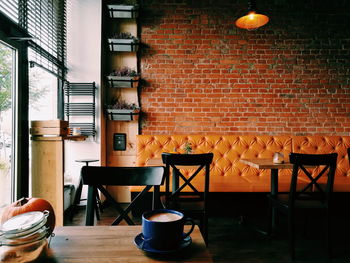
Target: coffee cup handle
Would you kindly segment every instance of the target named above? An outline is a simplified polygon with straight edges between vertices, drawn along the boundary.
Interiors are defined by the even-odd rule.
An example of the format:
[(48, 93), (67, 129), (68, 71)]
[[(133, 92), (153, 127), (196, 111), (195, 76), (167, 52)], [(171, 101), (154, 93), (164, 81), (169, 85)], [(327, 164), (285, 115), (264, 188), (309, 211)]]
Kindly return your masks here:
[(143, 235), (144, 234), (141, 234), (141, 238), (142, 240), (147, 242), (151, 240), (153, 239), (151, 238), (146, 239)]
[(185, 219), (185, 223), (190, 222), (192, 224), (191, 228), (188, 232), (183, 235), (183, 239), (184, 239), (190, 235), (194, 229), (195, 225), (194, 221), (193, 219), (188, 217), (188, 218)]
[(151, 238), (146, 239), (141, 232), (141, 236), (140, 236), (142, 240), (141, 248), (143, 248), (145, 244), (145, 241), (147, 243), (148, 242), (153, 239)]

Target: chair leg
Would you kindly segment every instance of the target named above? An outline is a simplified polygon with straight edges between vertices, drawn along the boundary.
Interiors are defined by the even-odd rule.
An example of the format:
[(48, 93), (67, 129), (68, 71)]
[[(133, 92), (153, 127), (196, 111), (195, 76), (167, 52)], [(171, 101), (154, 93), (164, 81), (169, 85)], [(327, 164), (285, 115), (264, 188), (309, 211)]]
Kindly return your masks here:
[(96, 188), (95, 191), (95, 207), (96, 219), (99, 220), (100, 220), (100, 215), (103, 211), (102, 204), (99, 194), (99, 192)]
[(205, 215), (203, 215), (203, 216), (199, 218), (199, 227), (201, 234), (202, 235), (205, 242), (206, 246), (208, 246), (208, 217)]
[(309, 217), (310, 216), (306, 215), (304, 217), (303, 233), (303, 237), (306, 238), (307, 236), (307, 230), (309, 226)]
[(331, 259), (332, 257), (332, 233), (331, 228), (332, 222), (331, 214), (329, 210), (327, 210), (326, 213), (327, 213), (326, 216), (327, 224), (326, 228), (327, 234), (327, 242), (328, 258)]
[(95, 199), (95, 189), (93, 186), (89, 186), (88, 191), (88, 196), (86, 210), (86, 226), (93, 226), (94, 224), (94, 212), (96, 200)]
[(205, 213), (203, 220), (202, 227), (203, 231), (203, 235), (206, 246), (208, 247), (208, 217)]
[(102, 203), (98, 192), (97, 190), (96, 195), (96, 201), (98, 205), (99, 210), (102, 214), (103, 210)]
[(100, 220), (100, 214), (99, 205), (97, 200), (96, 199), (94, 204), (95, 206), (96, 219), (99, 220)]
[(73, 200), (72, 208), (70, 214), (70, 220), (72, 221), (77, 209), (77, 207), (81, 200), (81, 196), (83, 184), (82, 177), (80, 177), (79, 182), (77, 189), (75, 193), (74, 202)]
[(288, 226), (289, 244), (290, 242), (289, 246), (291, 258), (293, 261), (295, 258), (295, 226), (294, 213), (289, 211), (288, 216)]

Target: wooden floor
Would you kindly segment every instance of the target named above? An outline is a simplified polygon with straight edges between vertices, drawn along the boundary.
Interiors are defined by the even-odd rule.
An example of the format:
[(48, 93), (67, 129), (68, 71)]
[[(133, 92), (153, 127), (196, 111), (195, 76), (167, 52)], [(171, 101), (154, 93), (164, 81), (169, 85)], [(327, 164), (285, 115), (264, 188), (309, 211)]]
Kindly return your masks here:
[[(258, 204), (255, 208), (252, 204), (248, 212), (242, 212), (244, 215), (242, 223), (242, 216), (233, 213), (229, 214), (211, 215), (209, 221), (209, 244), (208, 249), (212, 255), (215, 262), (263, 263), (270, 263), (293, 262), (290, 258), (288, 252), (288, 243), (286, 229), (286, 221), (282, 218), (280, 218), (276, 236), (272, 238), (264, 235), (255, 229), (265, 229), (266, 223), (266, 215)], [(323, 224), (318, 217), (310, 219), (309, 224), (316, 226), (304, 234), (302, 233), (304, 222), (299, 222), (300, 226), (297, 235), (296, 258), (294, 262), (313, 263), (331, 262), (338, 263), (350, 263), (350, 215), (341, 211), (334, 216), (333, 230), (333, 247), (334, 255), (331, 261), (327, 259), (326, 248), (326, 244), (324, 238)], [(65, 225), (85, 225), (85, 207), (81, 206), (71, 220), (68, 216), (65, 220)], [(95, 225), (110, 225), (116, 213), (113, 208), (109, 207), (104, 209), (101, 219)], [(135, 221), (140, 224), (140, 218), (136, 216)]]

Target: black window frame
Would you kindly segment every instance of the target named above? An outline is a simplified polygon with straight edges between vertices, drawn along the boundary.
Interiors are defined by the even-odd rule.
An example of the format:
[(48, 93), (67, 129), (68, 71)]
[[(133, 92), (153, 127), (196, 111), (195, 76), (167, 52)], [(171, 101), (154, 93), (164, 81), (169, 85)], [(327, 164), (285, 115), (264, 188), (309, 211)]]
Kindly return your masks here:
[(16, 158), (12, 161), (11, 172), (15, 179), (14, 190), (15, 190), (12, 196), (12, 200), (21, 198), (21, 197), (29, 195), (29, 140), (28, 117), (28, 103), (29, 89), (28, 66), (28, 45), (27, 41), (22, 41), (22, 39), (29, 37), (28, 33), (19, 26), (4, 14), (0, 12), (0, 36), (0, 40), (17, 50), (17, 62), (16, 73), (17, 81), (15, 98), (16, 114), (12, 129), (14, 132), (15, 142), (12, 150), (16, 152)]
[[(38, 1), (34, 0), (19, 0), (17, 1), (1, 3), (0, 15), (0, 39), (4, 42), (17, 49), (18, 53), (17, 62), (17, 81), (16, 122), (14, 126), (16, 129), (16, 141), (18, 142), (13, 150), (16, 151), (17, 156), (13, 172), (16, 179), (14, 199), (18, 199), (25, 196), (29, 196), (29, 177), (30, 173), (29, 168), (29, 65), (38, 66), (51, 73), (57, 77), (57, 119), (64, 119), (63, 105), (64, 99), (63, 88), (67, 73), (66, 60), (66, 0), (48, 0), (55, 6), (57, 17), (54, 17), (56, 25), (53, 35), (57, 37), (57, 52), (53, 54), (42, 47), (32, 37), (28, 32), (28, 23), (35, 21), (42, 24), (41, 17), (37, 19), (36, 15), (32, 16), (28, 13), (37, 11), (37, 8), (30, 10)], [(55, 73), (50, 67), (46, 67), (35, 61), (29, 61), (28, 54), (28, 48), (30, 48), (40, 56), (47, 60), (58, 69)], [(1, 10), (9, 12), (10, 17), (1, 11)], [(41, 14), (45, 17), (45, 12), (47, 9)], [(14, 9), (17, 13), (11, 13)]]

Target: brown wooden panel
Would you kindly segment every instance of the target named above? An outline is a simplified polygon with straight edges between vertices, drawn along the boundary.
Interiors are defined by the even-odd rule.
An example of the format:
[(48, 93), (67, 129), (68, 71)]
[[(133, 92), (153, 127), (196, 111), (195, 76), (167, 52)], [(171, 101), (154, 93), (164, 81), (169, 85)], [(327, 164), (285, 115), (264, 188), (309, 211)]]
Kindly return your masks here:
[(55, 140), (50, 140), (32, 141), (32, 162), (31, 166), (32, 172), (32, 196), (45, 199), (50, 202), (54, 209), (56, 218), (56, 226), (63, 226), (63, 216), (64, 208), (63, 203), (64, 182), (63, 171), (64, 167), (63, 162), (63, 140), (59, 137)]

